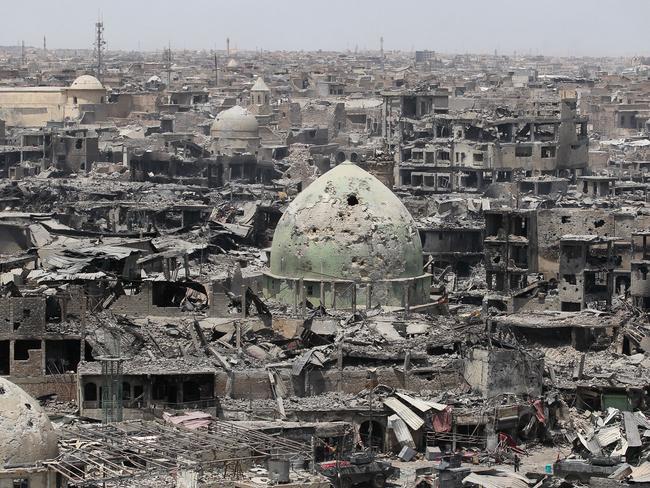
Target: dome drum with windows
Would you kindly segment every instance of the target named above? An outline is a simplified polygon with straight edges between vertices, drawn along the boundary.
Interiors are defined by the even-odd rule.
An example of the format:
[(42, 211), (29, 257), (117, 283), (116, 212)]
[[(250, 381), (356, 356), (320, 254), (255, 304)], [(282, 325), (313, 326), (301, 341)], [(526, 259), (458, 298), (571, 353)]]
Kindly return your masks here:
[(411, 306), (428, 303), (432, 275), (423, 272), (423, 256), (420, 238), (415, 222), (404, 205), (388, 188), (372, 175), (350, 162), (344, 162), (323, 175), (297, 196), (288, 207), (276, 226), (271, 249), (270, 266), (264, 274), (265, 295), (292, 306), (302, 301), (300, 286), (302, 282), (304, 298), (316, 306), (322, 302), (326, 308), (352, 308), (353, 302), (360, 306), (387, 306), (402, 307), (407, 303)]

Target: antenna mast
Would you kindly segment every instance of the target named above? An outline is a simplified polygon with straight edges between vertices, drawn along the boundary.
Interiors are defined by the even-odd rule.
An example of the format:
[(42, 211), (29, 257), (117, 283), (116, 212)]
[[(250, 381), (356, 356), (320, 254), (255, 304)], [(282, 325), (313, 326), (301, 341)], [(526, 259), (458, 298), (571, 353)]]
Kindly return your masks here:
[(94, 51), (96, 59), (96, 76), (99, 81), (103, 83), (103, 56), (105, 49), (106, 42), (105, 42), (103, 34), (104, 30), (103, 22), (102, 20), (98, 20), (95, 25), (95, 34)]

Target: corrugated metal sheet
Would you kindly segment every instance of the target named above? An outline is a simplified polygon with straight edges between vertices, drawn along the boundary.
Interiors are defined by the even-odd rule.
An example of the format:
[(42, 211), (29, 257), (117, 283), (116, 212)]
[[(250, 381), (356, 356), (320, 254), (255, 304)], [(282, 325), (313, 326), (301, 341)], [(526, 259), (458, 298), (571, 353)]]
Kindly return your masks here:
[(585, 448), (587, 448), (592, 454), (597, 456), (602, 454), (601, 447), (596, 437), (594, 437), (589, 440), (587, 440), (584, 436), (577, 432), (578, 437)]
[(422, 412), (426, 412), (432, 409), (432, 405), (420, 399), (415, 398), (408, 395), (396, 392), (395, 395), (413, 407)]
[(395, 397), (390, 397), (383, 400), (384, 405), (395, 412), (409, 427), (415, 431), (419, 430), (424, 424), (424, 420), (421, 418)]
[(638, 425), (645, 428), (646, 429), (650, 429), (650, 422), (647, 418), (642, 412), (638, 411), (633, 413), (636, 418)]
[(620, 413), (618, 409), (611, 407), (610, 406), (607, 410), (608, 414), (606, 418), (602, 421), (602, 424), (599, 420), (599, 424), (603, 425), (603, 426), (608, 424), (614, 417)]
[(397, 415), (395, 414), (388, 417), (387, 422), (388, 428), (393, 430), (394, 434), (401, 446), (408, 446), (415, 450), (415, 443), (406, 423)]
[(448, 406), (448, 405), (430, 401), (427, 402), (427, 403), (432, 406), (433, 409), (437, 411), (441, 411), (445, 410)]
[(613, 426), (615, 427), (601, 428), (596, 435), (599, 444), (604, 447), (618, 441), (621, 437), (620, 430), (618, 426)]
[(427, 401), (404, 394), (395, 392), (396, 397), (397, 396), (413, 407), (420, 411), (424, 413), (431, 410), (442, 411), (446, 409), (448, 405), (435, 402), (431, 401)]
[(627, 411), (623, 413), (625, 428), (625, 433), (629, 448), (630, 447), (638, 447), (642, 446), (641, 438), (639, 433), (637, 419), (633, 413)]
[(463, 484), (472, 483), (484, 488), (528, 488), (532, 483), (525, 478), (514, 473), (508, 473), (502, 472), (497, 475), (484, 475), (476, 473), (472, 473), (462, 480)]
[(639, 466), (632, 468), (632, 472), (630, 476), (630, 479), (636, 482), (650, 482), (650, 462), (646, 461)]

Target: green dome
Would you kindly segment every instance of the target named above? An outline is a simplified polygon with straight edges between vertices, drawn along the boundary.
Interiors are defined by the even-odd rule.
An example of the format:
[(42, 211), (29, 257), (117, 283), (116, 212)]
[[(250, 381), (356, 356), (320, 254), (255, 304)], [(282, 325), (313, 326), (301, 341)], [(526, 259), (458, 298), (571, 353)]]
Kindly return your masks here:
[(299, 194), (288, 207), (277, 225), (272, 242), (270, 272), (276, 276), (317, 280), (339, 280), (370, 281), (417, 277), (423, 275), (423, 263), (421, 243), (415, 222), (402, 202), (383, 184), (373, 176), (350, 162), (345, 162), (327, 172)]

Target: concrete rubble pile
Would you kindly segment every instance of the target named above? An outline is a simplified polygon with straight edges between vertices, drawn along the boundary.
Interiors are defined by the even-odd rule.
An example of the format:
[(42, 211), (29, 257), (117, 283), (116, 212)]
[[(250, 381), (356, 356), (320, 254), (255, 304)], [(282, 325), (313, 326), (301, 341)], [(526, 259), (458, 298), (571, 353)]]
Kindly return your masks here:
[(314, 487), (617, 487), (650, 485), (650, 199), (650, 106), (647, 59), (445, 54), (432, 51), (365, 50), (256, 52), (232, 49), (228, 39), (224, 51), (166, 50), (162, 53), (108, 51), (98, 60), (80, 51), (0, 48), (0, 468), (0, 487)]

